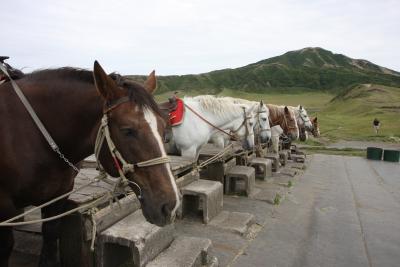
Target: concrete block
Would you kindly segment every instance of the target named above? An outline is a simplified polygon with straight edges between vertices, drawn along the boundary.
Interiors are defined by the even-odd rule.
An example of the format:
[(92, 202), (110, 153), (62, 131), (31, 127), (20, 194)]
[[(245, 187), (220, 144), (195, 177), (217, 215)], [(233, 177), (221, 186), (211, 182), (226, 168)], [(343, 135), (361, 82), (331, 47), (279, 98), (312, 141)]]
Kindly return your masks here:
[(305, 155), (297, 154), (292, 154), (292, 158), (294, 162), (303, 163), (305, 162)]
[(251, 151), (244, 151), (243, 154), (237, 155), (236, 158), (236, 164), (238, 165), (247, 166), (252, 159), (256, 157), (256, 153), (254, 153)]
[(295, 154), (299, 151), (296, 145), (292, 144), (290, 147), (290, 149), (291, 153)]
[(279, 169), (280, 163), (280, 159), (278, 154), (272, 153), (267, 153), (265, 157), (265, 158), (273, 160), (272, 161), (272, 168), (273, 172), (277, 172)]
[(169, 247), (156, 258), (152, 261), (147, 264), (147, 267), (194, 267), (211, 266), (215, 266), (216, 259), (210, 255), (212, 247), (211, 239), (209, 239), (194, 237), (178, 236), (172, 243)]
[(211, 221), (209, 225), (225, 231), (236, 233), (241, 235), (245, 235), (250, 227), (254, 222), (255, 218), (253, 214), (248, 213), (236, 212), (223, 211)]
[(236, 158), (233, 157), (233, 158), (225, 160), (227, 161), (221, 160), (208, 165), (201, 169), (200, 174), (200, 178), (203, 179), (207, 180), (218, 181), (222, 183), (224, 183), (224, 181), (225, 173), (231, 168), (236, 165)]
[(255, 168), (255, 177), (262, 180), (265, 180), (272, 177), (272, 160), (269, 159), (257, 157), (250, 161), (250, 166)]
[(102, 267), (109, 267), (118, 266), (124, 263), (128, 262), (133, 266), (143, 266), (157, 256), (162, 251), (170, 245), (174, 237), (174, 227), (173, 223), (162, 228), (147, 222), (140, 209), (134, 213), (128, 216), (104, 231), (97, 237), (96, 252), (97, 266)]
[(284, 175), (291, 176), (289, 177), (294, 177), (298, 172), (299, 171), (293, 168), (287, 167), (286, 168), (282, 168), (280, 171), (281, 174)]
[(197, 213), (202, 212), (202, 218), (203, 222), (207, 224), (211, 219), (221, 212), (223, 205), (223, 186), (220, 182), (200, 179), (186, 186), (181, 189), (182, 199), (182, 204), (179, 213), (180, 217), (184, 217), (191, 213), (199, 214)]
[(287, 163), (288, 158), (288, 154), (287, 151), (289, 150), (282, 150), (277, 154), (279, 154), (280, 162), (282, 166), (285, 166)]
[[(225, 193), (227, 194), (244, 192), (246, 196), (250, 196), (252, 193), (254, 189), (255, 185), (255, 171), (253, 167), (241, 166), (236, 166), (232, 168), (226, 173), (225, 182)], [(239, 188), (239, 182), (242, 181), (243, 183), (243, 188), (241, 191)]]

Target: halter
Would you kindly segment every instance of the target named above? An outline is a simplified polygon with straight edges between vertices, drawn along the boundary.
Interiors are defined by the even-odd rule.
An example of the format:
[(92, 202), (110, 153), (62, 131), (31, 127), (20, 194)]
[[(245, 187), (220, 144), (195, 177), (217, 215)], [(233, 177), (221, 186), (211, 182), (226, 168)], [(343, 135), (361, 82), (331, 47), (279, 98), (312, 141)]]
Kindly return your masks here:
[(254, 135), (254, 131), (251, 135), (250, 132), (249, 127), (247, 123), (248, 120), (251, 119), (251, 116), (247, 116), (245, 108), (243, 106), (243, 114), (244, 119), (242, 123), (236, 130), (232, 130), (231, 132), (236, 136), (236, 139), (238, 139), (237, 136), (238, 136), (237, 132), (242, 128), (245, 127), (245, 138), (250, 137), (248, 136)]
[(98, 166), (100, 170), (104, 171), (104, 169), (101, 165), (99, 158), (100, 151), (105, 139), (114, 162), (114, 164), (119, 174), (119, 179), (114, 188), (121, 186), (126, 186), (129, 184), (135, 185), (139, 189), (138, 199), (143, 199), (141, 187), (135, 182), (130, 180), (125, 175), (129, 173), (135, 174), (135, 168), (147, 167), (166, 163), (170, 162), (169, 157), (165, 156), (154, 158), (149, 160), (136, 163), (129, 163), (124, 159), (122, 155), (116, 147), (111, 137), (109, 128), (108, 123), (108, 114), (122, 103), (129, 102), (130, 98), (127, 96), (118, 99), (112, 103), (106, 104), (103, 112), (103, 116), (101, 120), (101, 124), (97, 134), (94, 151)]

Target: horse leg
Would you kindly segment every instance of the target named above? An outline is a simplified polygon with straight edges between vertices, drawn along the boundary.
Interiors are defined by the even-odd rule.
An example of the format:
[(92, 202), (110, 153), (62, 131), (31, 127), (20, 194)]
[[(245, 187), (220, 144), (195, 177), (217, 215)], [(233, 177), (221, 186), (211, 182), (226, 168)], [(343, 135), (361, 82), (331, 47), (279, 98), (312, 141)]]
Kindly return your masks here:
[[(9, 260), (12, 250), (14, 242), (12, 227), (0, 227), (0, 267), (8, 267)], [(15, 216), (18, 212), (14, 205), (10, 199), (5, 197), (0, 193), (0, 222), (8, 219)]]
[[(60, 229), (59, 230), (60, 223), (60, 219), (55, 220), (43, 223), (42, 228), (42, 233), (43, 241), (40, 258), (39, 265), (41, 267), (51, 267), (60, 266), (60, 262), (58, 244)], [(42, 209), (42, 217), (45, 218), (51, 217), (59, 214), (63, 212), (66, 203), (65, 199), (56, 202)]]

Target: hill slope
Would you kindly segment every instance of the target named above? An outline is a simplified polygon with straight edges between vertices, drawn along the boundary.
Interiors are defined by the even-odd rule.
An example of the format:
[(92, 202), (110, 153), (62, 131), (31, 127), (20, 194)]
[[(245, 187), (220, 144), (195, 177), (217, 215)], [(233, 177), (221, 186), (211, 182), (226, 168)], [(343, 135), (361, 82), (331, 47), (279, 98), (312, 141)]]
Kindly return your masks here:
[[(397, 88), (373, 84), (361, 84), (347, 89), (335, 97), (331, 101), (318, 115), (321, 124), (322, 134), (332, 139), (345, 139), (378, 140), (391, 141), (400, 140), (400, 122), (399, 118), (400, 112), (400, 88)], [(378, 118), (382, 123), (380, 135), (378, 137), (373, 133), (372, 122), (374, 118)]]
[[(288, 52), (280, 56), (270, 58), (240, 68), (219, 70), (196, 75), (168, 76), (159, 76), (159, 83), (158, 92), (172, 91), (176, 90), (185, 91), (195, 90), (204, 93), (217, 93), (226, 88), (236, 90), (261, 93), (266, 92), (280, 92), (284, 91), (289, 92), (309, 90), (314, 91), (332, 91), (337, 89), (341, 90), (351, 85), (363, 83), (376, 83), (391, 86), (400, 86), (400, 73), (377, 65), (365, 60), (353, 59), (341, 54), (335, 54), (327, 50), (320, 48), (304, 48), (304, 49)], [(143, 80), (144, 76), (129, 76), (136, 80)]]

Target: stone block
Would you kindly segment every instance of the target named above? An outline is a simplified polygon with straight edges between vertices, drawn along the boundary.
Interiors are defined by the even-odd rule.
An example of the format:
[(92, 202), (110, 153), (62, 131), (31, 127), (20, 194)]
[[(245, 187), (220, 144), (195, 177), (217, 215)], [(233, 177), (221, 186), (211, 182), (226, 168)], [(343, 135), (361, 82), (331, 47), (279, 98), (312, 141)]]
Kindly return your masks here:
[[(229, 170), (226, 174), (225, 181), (225, 193), (230, 194), (241, 193), (240, 190), (247, 196), (251, 195), (254, 189), (255, 185), (255, 171), (253, 167), (241, 166), (235, 166)], [(241, 182), (243, 183), (242, 190), (239, 189), (239, 183)]]
[(280, 158), (278, 154), (273, 153), (269, 153), (267, 154), (266, 154), (265, 158), (273, 160), (272, 161), (272, 170), (273, 172), (277, 172), (279, 170), (280, 162)]
[(152, 261), (147, 264), (147, 267), (192, 267), (215, 266), (219, 266), (216, 258), (210, 255), (212, 247), (212, 243), (210, 239), (194, 237), (179, 236), (173, 241), (171, 245), (156, 258)]
[(220, 182), (207, 180), (199, 179), (181, 189), (182, 199), (182, 204), (179, 213), (180, 217), (184, 217), (189, 214), (193, 213), (197, 214), (202, 212), (202, 218), (203, 222), (207, 224), (211, 219), (221, 212), (223, 205), (223, 186)]
[(288, 153), (287, 151), (289, 150), (282, 150), (278, 152), (279, 156), (279, 159), (282, 166), (285, 166), (287, 163), (288, 157)]
[(146, 221), (140, 209), (102, 232), (97, 238), (96, 243), (96, 252), (97, 266), (106, 267), (120, 266), (122, 264), (127, 262), (133, 266), (144, 266), (170, 245), (174, 238), (174, 225), (172, 224), (163, 227), (159, 227)]
[(223, 211), (211, 221), (210, 224), (212, 226), (225, 231), (236, 233), (242, 235), (246, 234), (249, 228), (254, 222), (255, 219), (253, 214), (240, 212), (235, 212)]
[(305, 162), (305, 155), (299, 154), (292, 154), (292, 159), (294, 162), (303, 163)]
[(272, 177), (272, 159), (262, 158), (257, 157), (250, 161), (250, 166), (255, 168), (255, 176), (257, 179), (266, 180)]

